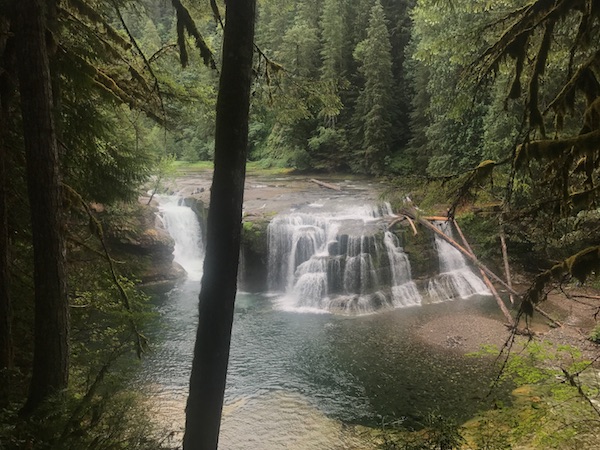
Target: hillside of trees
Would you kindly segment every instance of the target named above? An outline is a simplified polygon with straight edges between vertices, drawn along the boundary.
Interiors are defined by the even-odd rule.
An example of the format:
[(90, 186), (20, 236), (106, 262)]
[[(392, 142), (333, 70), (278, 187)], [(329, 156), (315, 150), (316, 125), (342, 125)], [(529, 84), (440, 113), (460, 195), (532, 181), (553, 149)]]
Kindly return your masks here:
[[(447, 204), (449, 215), (462, 213), (464, 205), (477, 204), (480, 248), (497, 257), (500, 237), (506, 236), (513, 259), (530, 272), (533, 283), (523, 300), (524, 315), (545, 298), (548, 286), (572, 281), (597, 283), (600, 266), (600, 211), (598, 207), (600, 152), (600, 4), (593, 0), (258, 0), (248, 136), (248, 159), (263, 167), (284, 167), (303, 172), (348, 173), (385, 178), (398, 188), (389, 196), (398, 203), (414, 186), (418, 201)], [(122, 270), (107, 251), (104, 229), (93, 205), (106, 213), (101, 220), (126, 228), (142, 185), (161, 178), (171, 161), (213, 161), (225, 2), (165, 0), (10, 0), (0, 2), (0, 448), (158, 448), (127, 384), (131, 363), (148, 349), (143, 329), (150, 316), (147, 297), (138, 290), (135, 271)]]

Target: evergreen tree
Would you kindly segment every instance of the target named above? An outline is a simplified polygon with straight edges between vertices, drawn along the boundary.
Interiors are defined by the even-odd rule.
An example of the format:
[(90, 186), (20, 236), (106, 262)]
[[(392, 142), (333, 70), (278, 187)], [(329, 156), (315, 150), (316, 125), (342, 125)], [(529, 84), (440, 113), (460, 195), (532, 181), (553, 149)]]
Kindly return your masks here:
[(371, 14), (367, 31), (367, 38), (359, 43), (354, 52), (354, 57), (360, 64), (360, 72), (364, 80), (364, 86), (359, 95), (355, 114), (355, 118), (358, 128), (359, 142), (361, 146), (357, 151), (360, 156), (362, 170), (368, 173), (377, 174), (383, 173), (385, 165), (391, 153), (391, 147), (390, 132), (392, 127), (391, 116), (393, 85), (391, 47), (383, 9), (381, 2), (377, 0), (371, 10)]
[(431, 151), (427, 137), (426, 132), (430, 124), (429, 112), (430, 96), (428, 89), (429, 71), (426, 65), (418, 61), (409, 59), (406, 62), (405, 68), (408, 73), (408, 79), (412, 88), (412, 109), (409, 119), (411, 138), (405, 151), (405, 155), (399, 172), (402, 174), (414, 174), (422, 176), (426, 176), (426, 169), (431, 155)]
[(315, 11), (303, 2), (298, 4), (295, 18), (291, 26), (285, 32), (280, 50), (276, 55), (278, 60), (282, 62), (288, 71), (297, 76), (310, 78), (317, 75), (320, 63), (319, 56), (319, 46), (320, 48), (318, 21), (314, 19)]
[(413, 99), (414, 110), (411, 118), (412, 138), (409, 151), (418, 159), (419, 168), (434, 176), (448, 176), (468, 169), (477, 164), (483, 152), (483, 122), (488, 96), (485, 89), (475, 92), (472, 83), (467, 83), (462, 75), (484, 43), (479, 35), (473, 31), (483, 26), (485, 14), (479, 15), (472, 12), (477, 8), (470, 2), (458, 2), (455, 9), (449, 8), (442, 10), (440, 6), (425, 2), (418, 2), (416, 7), (412, 10), (413, 32), (409, 55), (412, 60), (405, 64), (411, 75), (412, 86), (414, 90)]
[(338, 83), (345, 74), (347, 70), (346, 65), (348, 59), (345, 53), (345, 48), (348, 37), (346, 34), (346, 21), (344, 5), (342, 0), (325, 0), (323, 4), (323, 10), (320, 23), (322, 34), (322, 46), (321, 50), (322, 64), (321, 73), (323, 79)]
[(393, 126), (391, 136), (393, 158), (391, 168), (395, 173), (407, 166), (404, 160), (408, 157), (405, 152), (410, 136), (410, 113), (412, 109), (412, 91), (406, 71), (405, 64), (407, 49), (411, 40), (412, 24), (410, 13), (416, 2), (412, 0), (382, 0), (385, 14), (390, 24), (389, 29), (390, 41), (392, 48), (392, 72), (394, 80), (394, 90), (392, 95), (394, 102), (391, 112)]

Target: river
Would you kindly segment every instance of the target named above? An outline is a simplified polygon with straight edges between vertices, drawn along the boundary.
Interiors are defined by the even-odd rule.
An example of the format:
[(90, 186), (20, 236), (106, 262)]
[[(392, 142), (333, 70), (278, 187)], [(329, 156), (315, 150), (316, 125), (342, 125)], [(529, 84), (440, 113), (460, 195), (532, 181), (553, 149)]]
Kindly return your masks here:
[[(351, 425), (359, 424), (373, 426), (400, 419), (408, 426), (420, 426), (429, 412), (441, 413), (460, 421), (472, 416), (482, 404), (478, 399), (485, 398), (493, 372), (488, 361), (466, 356), (462, 352), (429, 344), (416, 333), (425, 323), (436, 317), (459, 314), (472, 314), (497, 317), (493, 300), (486, 297), (394, 310), (379, 314), (351, 317), (328, 314), (295, 313), (278, 309), (273, 297), (239, 292), (236, 304), (221, 440), (222, 449), (315, 449), (370, 448)], [(153, 337), (154, 350), (144, 364), (143, 379), (158, 409), (162, 426), (177, 430), (184, 426), (183, 411), (191, 363), (197, 316), (198, 281), (181, 281), (170, 293), (153, 297), (160, 317)]]
[[(392, 422), (410, 428), (422, 427), (431, 412), (463, 422), (495, 399), (487, 395), (494, 373), (490, 360), (466, 355), (465, 342), (470, 339), (469, 349), (478, 349), (478, 336), (468, 331), (477, 319), (498, 326), (499, 313), (491, 296), (474, 295), (478, 287), (451, 301), (440, 298), (434, 291), (439, 288), (430, 282), (431, 299), (397, 303), (394, 298), (407, 290), (386, 290), (392, 301), (382, 309), (359, 309), (350, 314), (339, 314), (339, 309), (327, 310), (327, 295), (320, 292), (309, 308), (290, 306), (290, 299), (305, 304), (305, 290), (298, 290), (293, 278), (284, 284), (288, 292), (266, 293), (237, 292), (220, 448), (234, 450), (257, 449), (374, 449), (369, 430)], [(201, 274), (198, 264), (188, 268), (188, 278), (181, 280), (168, 292), (154, 292), (152, 297), (158, 315), (152, 333), (153, 351), (143, 364), (140, 382), (147, 393), (158, 425), (180, 437), (184, 422), (184, 409), (197, 321), (197, 305)], [(345, 224), (330, 212), (308, 227), (295, 216), (282, 220), (292, 223), (305, 234), (307, 229), (313, 234), (322, 231), (328, 238), (321, 244), (311, 238), (312, 250), (287, 248), (283, 261), (294, 261), (290, 274), (299, 283), (305, 266), (320, 266), (310, 261), (326, 258), (332, 237)], [(169, 224), (175, 235), (181, 233), (182, 241), (176, 239), (175, 256), (202, 239), (178, 221)], [(392, 244), (372, 243), (381, 254), (376, 259), (390, 262), (387, 271), (395, 271), (402, 248)], [(365, 284), (359, 293), (338, 295), (344, 300), (371, 297), (380, 298), (384, 294), (365, 292)], [(441, 275), (464, 285), (465, 264), (459, 262), (456, 276), (449, 272)], [(338, 285), (347, 287), (357, 283), (347, 264)], [(318, 268), (308, 272), (315, 279), (329, 276)], [(370, 216), (361, 222), (372, 228), (378, 219)], [(202, 257), (201, 247), (196, 257), (185, 254), (186, 263)], [(277, 241), (302, 242), (285, 234)], [(335, 258), (350, 261), (358, 256), (343, 256), (337, 252)], [(358, 279), (368, 272), (364, 267), (357, 269)], [(356, 229), (357, 217), (352, 213), (352, 229)], [(183, 217), (189, 219), (188, 211), (175, 211)], [(392, 273), (384, 277), (392, 281), (398, 278)], [(305, 208), (315, 208), (315, 203), (305, 202)], [(410, 267), (404, 267), (402, 272), (410, 274)], [(362, 248), (361, 260), (368, 260)], [(168, 201), (168, 208), (179, 208)], [(462, 319), (462, 329), (455, 329)], [(326, 279), (323, 286), (333, 285)]]

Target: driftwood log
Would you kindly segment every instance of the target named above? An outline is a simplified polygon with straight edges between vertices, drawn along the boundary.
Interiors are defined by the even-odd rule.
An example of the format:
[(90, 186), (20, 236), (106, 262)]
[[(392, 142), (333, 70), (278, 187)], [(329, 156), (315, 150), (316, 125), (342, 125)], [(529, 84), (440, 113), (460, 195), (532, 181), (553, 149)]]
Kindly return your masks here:
[[(485, 271), (480, 268), (479, 270), (486, 285), (494, 297), (500, 309), (504, 315), (508, 322), (511, 327), (515, 326), (514, 320), (495, 287), (485, 272)], [(467, 240), (457, 222), (453, 219), (453, 223), (465, 247), (471, 254), (474, 258), (475, 255)]]
[(328, 189), (336, 190), (337, 191), (341, 191), (341, 188), (338, 186), (328, 183), (323, 182), (316, 179), (310, 179), (309, 181), (314, 183), (322, 187), (324, 187)]
[[(438, 221), (450, 221), (448, 217), (437, 216), (425, 217), (418, 217), (414, 208), (406, 208), (399, 212), (408, 219), (412, 219), (430, 230), (454, 247), (480, 269), (484, 281), (496, 299), (500, 308), (510, 324), (510, 328), (518, 332), (514, 320), (498, 294), (490, 279), (492, 279), (504, 287), (511, 295), (519, 298), (523, 296), (512, 287), (512, 283), (506, 282), (498, 276), (477, 259), (457, 223), (453, 221), (455, 226), (461, 237), (464, 243), (464, 247), (444, 233), (427, 220)], [(562, 327), (561, 323), (542, 310), (536, 305), (534, 305), (534, 310), (557, 326)]]
[[(510, 268), (508, 258), (507, 248), (504, 230), (500, 231), (500, 238), (503, 258), (505, 274), (506, 279), (508, 285), (512, 287), (512, 284)], [(511, 304), (514, 304), (514, 298), (512, 294), (510, 294), (510, 298)]]
[(401, 213), (411, 218), (432, 231), (454, 247), (479, 268), (483, 270), (490, 278), (504, 287), (509, 292), (518, 297), (520, 297), (521, 294), (508, 285), (505, 281), (498, 276), (461, 245), (441, 231), (435, 226), (426, 220), (416, 216), (415, 212), (408, 209), (403, 209)]

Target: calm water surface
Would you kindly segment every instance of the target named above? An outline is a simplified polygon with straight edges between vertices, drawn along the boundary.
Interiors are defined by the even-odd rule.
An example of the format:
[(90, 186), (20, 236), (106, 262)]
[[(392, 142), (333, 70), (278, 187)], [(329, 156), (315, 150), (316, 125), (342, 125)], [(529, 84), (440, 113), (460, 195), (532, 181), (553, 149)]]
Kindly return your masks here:
[[(489, 362), (463, 356), (459, 353), (427, 345), (415, 335), (416, 328), (431, 319), (458, 311), (496, 317), (494, 301), (489, 297), (478, 297), (439, 304), (400, 309), (366, 316), (353, 317), (293, 312), (278, 310), (276, 298), (260, 294), (239, 293), (236, 304), (220, 449), (315, 449), (370, 448), (353, 425), (379, 426), (382, 422), (402, 418), (407, 426), (418, 426), (429, 412), (434, 411), (463, 420), (475, 413), (482, 405), (477, 400), (486, 396), (492, 371)], [(154, 296), (159, 316), (153, 338), (155, 350), (144, 363), (141, 379), (158, 408), (161, 424), (168, 428), (181, 429), (197, 320), (198, 281), (184, 280), (168, 293)]]

